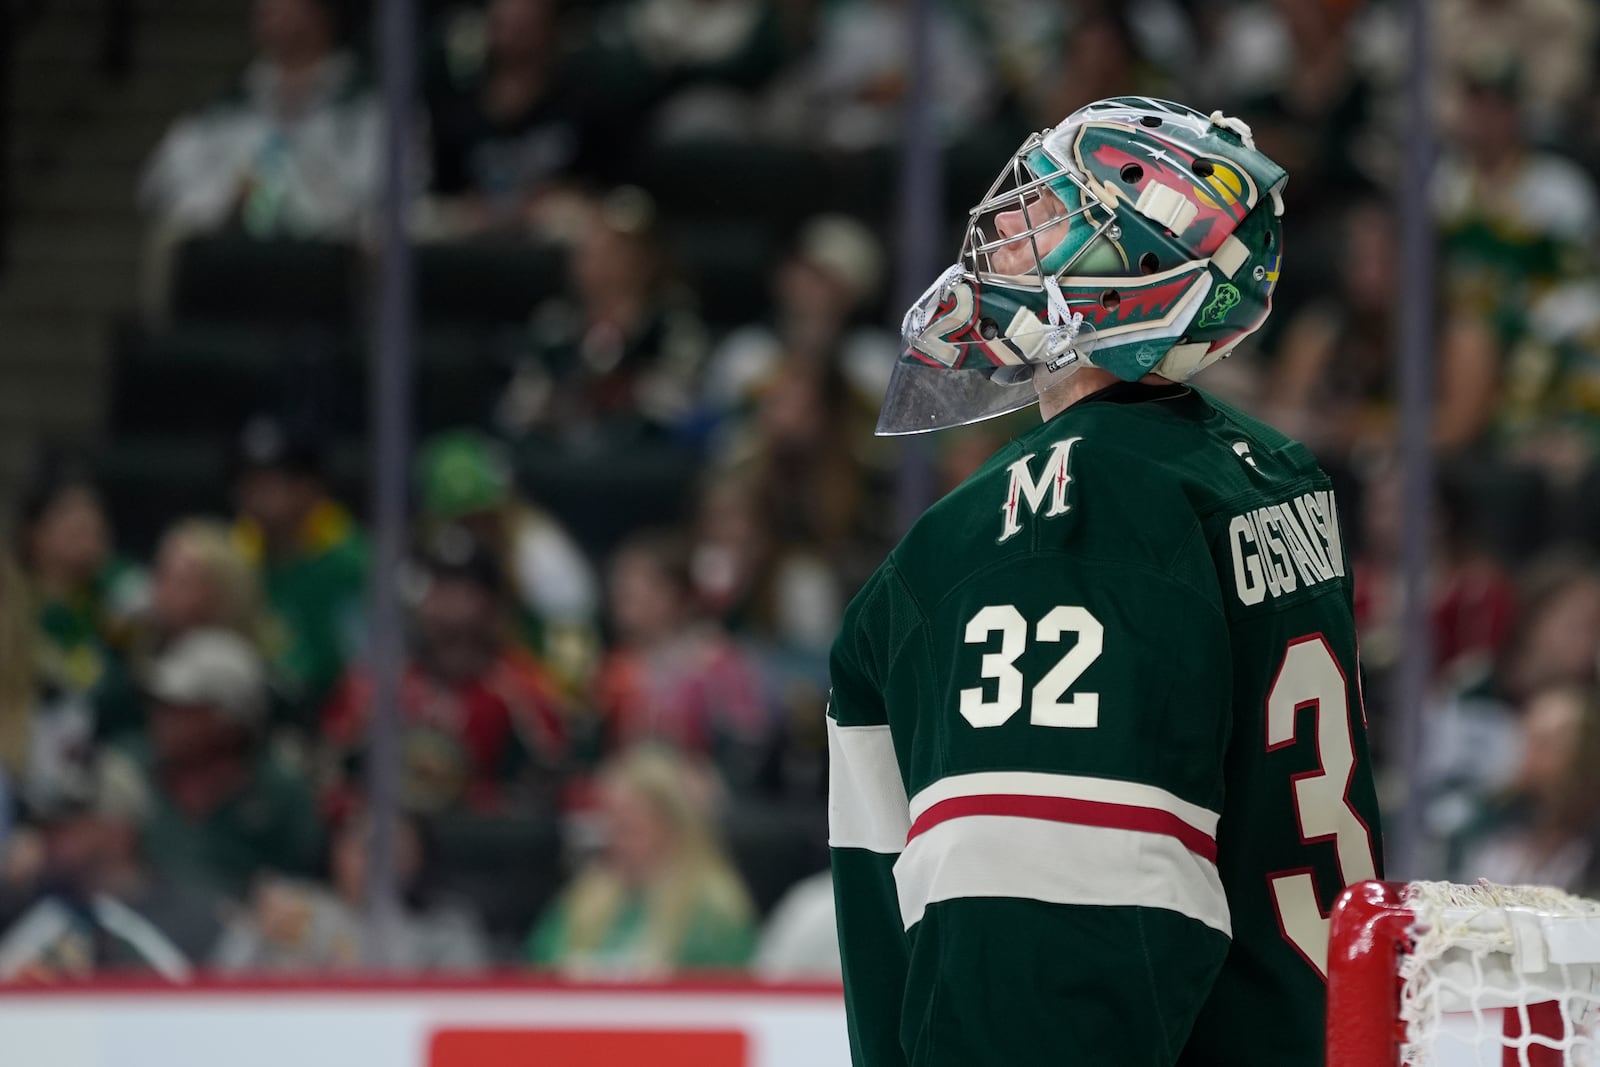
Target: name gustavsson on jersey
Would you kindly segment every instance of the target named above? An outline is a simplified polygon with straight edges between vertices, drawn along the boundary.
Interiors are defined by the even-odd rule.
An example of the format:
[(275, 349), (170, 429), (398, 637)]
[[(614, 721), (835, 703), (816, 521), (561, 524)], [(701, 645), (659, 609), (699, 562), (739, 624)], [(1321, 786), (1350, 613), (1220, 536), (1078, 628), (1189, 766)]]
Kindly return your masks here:
[(1342, 539), (1331, 490), (1311, 491), (1281, 503), (1263, 506), (1232, 517), (1227, 532), (1231, 552), (1236, 595), (1245, 606), (1258, 604), (1268, 597), (1276, 598), (1346, 575)]

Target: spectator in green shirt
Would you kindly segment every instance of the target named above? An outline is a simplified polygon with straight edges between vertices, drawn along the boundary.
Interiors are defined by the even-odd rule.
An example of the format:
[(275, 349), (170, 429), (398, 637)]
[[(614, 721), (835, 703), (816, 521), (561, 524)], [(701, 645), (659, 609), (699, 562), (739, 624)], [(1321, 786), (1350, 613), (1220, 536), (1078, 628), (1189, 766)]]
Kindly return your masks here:
[(535, 964), (576, 974), (615, 977), (656, 977), (686, 970), (727, 970), (747, 966), (755, 943), (755, 918), (747, 891), (717, 838), (710, 812), (711, 782), (671, 749), (641, 746), (617, 758), (600, 774), (605, 843), (601, 854), (582, 870), (538, 923), (530, 939), (529, 956)]
[(120, 668), (119, 655), (146, 600), (147, 584), (142, 571), (114, 555), (108, 521), (97, 490), (87, 472), (53, 463), (41, 470), (23, 493), (16, 520), (17, 553), (37, 614), (37, 624), (44, 643), (44, 665), (50, 676), (75, 694), (90, 694), (115, 681)]
[(340, 676), (355, 641), (368, 563), (367, 543), (352, 516), (331, 497), (324, 480), (324, 453), (314, 433), (266, 417), (248, 423), (240, 439), (237, 493), (239, 516), (234, 532), (241, 551), (260, 567), (267, 608), (264, 643), (276, 678), (285, 688), (290, 717), (301, 725), (311, 720)]
[(148, 737), (130, 746), (130, 755), (148, 776), (153, 796), (142, 842), (150, 865), (160, 873), (197, 879), (241, 900), (258, 874), (310, 874), (322, 852), (322, 832), (311, 789), (262, 742), (268, 704), (265, 668), (258, 654), (241, 636), (222, 629), (195, 630), (173, 643), (151, 666), (145, 681), (148, 698)]

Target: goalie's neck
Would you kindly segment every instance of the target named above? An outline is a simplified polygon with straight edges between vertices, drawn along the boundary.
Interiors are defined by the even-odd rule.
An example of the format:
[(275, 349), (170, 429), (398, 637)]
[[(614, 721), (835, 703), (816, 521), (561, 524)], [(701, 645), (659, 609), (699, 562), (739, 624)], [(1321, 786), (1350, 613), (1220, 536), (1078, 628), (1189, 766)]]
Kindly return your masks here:
[[(1056, 382), (1046, 384), (1039, 394), (1039, 408), (1042, 419), (1046, 421), (1087, 397), (1121, 381), (1117, 376), (1101, 368), (1085, 365)], [(1140, 380), (1140, 384), (1159, 385), (1173, 384), (1167, 379), (1154, 374), (1147, 374)]]

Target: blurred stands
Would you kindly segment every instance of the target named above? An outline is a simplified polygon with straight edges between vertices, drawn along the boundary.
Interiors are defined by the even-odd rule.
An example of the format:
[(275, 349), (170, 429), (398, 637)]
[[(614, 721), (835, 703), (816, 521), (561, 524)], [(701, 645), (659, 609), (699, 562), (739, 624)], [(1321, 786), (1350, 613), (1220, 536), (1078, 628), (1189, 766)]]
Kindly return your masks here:
[[(460, 526), (493, 557), (505, 589), (505, 631), (547, 662), (610, 663), (603, 680), (560, 670), (567, 753), (554, 771), (507, 759), (503, 808), (429, 811), (436, 889), (472, 905), (501, 959), (521, 958), (528, 933), (603, 844), (593, 782), (640, 704), (641, 676), (703, 713), (702, 681), (753, 669), (763, 718), (755, 737), (689, 736), (690, 773), (721, 765), (734, 793), (707, 808), (758, 914), (825, 862), (820, 726), (828, 641), (843, 602), (888, 546), (895, 451), (869, 435), (898, 313), (876, 268), (850, 272), (804, 244), (807, 223), (826, 213), (860, 222), (867, 242), (889, 240), (899, 146), (878, 136), (905, 89), (898, 57), (849, 54), (827, 80), (817, 44), (852, 18), (892, 35), (896, 4), (707, 0), (688, 21), (681, 0), (436, 2), (428, 3), (423, 113), (455, 123), (419, 179), (416, 225), (416, 441), (467, 428), (498, 441), (494, 460), (442, 473), (451, 513), (419, 520), (419, 538)], [(0, 279), (0, 491), (19, 484), (34, 442), (63, 441), (86, 453), (99, 493), (28, 517), (28, 530), (107, 526), (70, 560), (19, 560), (64, 633), (40, 670), (38, 721), (74, 722), (71, 706), (111, 707), (104, 679), (158, 660), (173, 636), (150, 624), (129, 576), (179, 517), (241, 511), (239, 547), (272, 588), (256, 639), (266, 661), (282, 659), (289, 608), (318, 593), (320, 552), (364, 557), (358, 514), (367, 498), (371, 316), (370, 139), (340, 137), (342, 120), (371, 133), (362, 6), (303, 0), (263, 2), (290, 21), (249, 41), (251, 3), (177, 0), (141, 8), (125, 74), (98, 72), (95, 0), (55, 0), (19, 42), (9, 162), (13, 194), (10, 271)], [(1593, 555), (1600, 533), (1600, 386), (1593, 192), (1600, 94), (1594, 82), (1595, 21), (1582, 0), (1539, 0), (1540, 19), (1566, 27), (1559, 70), (1521, 97), (1528, 41), (1485, 60), (1484, 41), (1450, 36), (1440, 94), (1476, 103), (1445, 115), (1437, 446), (1444, 469), (1433, 614), (1440, 723), (1458, 742), (1434, 769), (1441, 873), (1470, 876), (1459, 857), (1515, 828), (1541, 773), (1521, 768), (1522, 710), (1551, 686), (1594, 685), (1600, 628), (1592, 599), (1548, 600), (1539, 554)], [(1395, 628), (1395, 225), (1398, 89), (1394, 4), (1309, 1), (1122, 4), (1006, 2), (942, 6), (971, 63), (995, 68), (944, 111), (946, 218), (926, 220), (952, 251), (965, 212), (1023, 136), (1100, 93), (1153, 90), (1238, 112), (1291, 168), (1289, 267), (1270, 330), (1200, 383), (1260, 409), (1311, 444), (1338, 481), (1357, 578), (1369, 701), (1380, 738), (1388, 711), (1382, 676), (1403, 652)], [(276, 81), (218, 104), (254, 48), (286, 69), (310, 51), (308, 108), (336, 130), (308, 148), (265, 136), (205, 223), (134, 209), (141, 167), (181, 116), (206, 118), (218, 143), (272, 128)], [(443, 603), (428, 643), (412, 636), (426, 695), (404, 749), (408, 776), (450, 786), (479, 738), (460, 725), (483, 707), (470, 604)], [(313, 507), (278, 518), (306, 543), (270, 544), (239, 499), (239, 431), (262, 411), (316, 433), (318, 457), (278, 461), (293, 493), (314, 473)], [(646, 621), (584, 587), (578, 619), (533, 618), (572, 571), (604, 572), (616, 597), (615, 549), (655, 527), (675, 527), (686, 551), (641, 584)], [(276, 708), (268, 745), (317, 786), (361, 779), (358, 754), (332, 752), (324, 706)], [(355, 173), (318, 225), (296, 223), (283, 158), (314, 168), (320, 151)], [(1009, 435), (1004, 422), (937, 446), (942, 478), (957, 479)], [(341, 617), (319, 635), (334, 668), (360, 667), (361, 627)], [(602, 637), (609, 651), (551, 647), (550, 622)], [(353, 59), (305, 28), (341, 10)], [(201, 168), (169, 143), (175, 194)], [(409, 568), (403, 578), (414, 631), (426, 582)], [(1600, 851), (1600, 819), (1556, 827)], [(1437, 0), (1440, 11), (1492, 16), (1490, 0)], [(1571, 729), (1586, 737), (1592, 707), (1563, 698)], [(1486, 746), (1507, 754), (1490, 767), (1470, 755)]]

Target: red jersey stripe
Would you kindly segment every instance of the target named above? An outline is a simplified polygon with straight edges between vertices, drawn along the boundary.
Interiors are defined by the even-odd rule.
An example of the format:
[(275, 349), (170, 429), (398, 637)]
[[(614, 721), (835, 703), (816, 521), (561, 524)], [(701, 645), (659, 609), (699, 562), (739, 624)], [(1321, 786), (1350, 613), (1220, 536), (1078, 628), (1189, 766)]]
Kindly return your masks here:
[(990, 794), (954, 797), (936, 803), (921, 814), (913, 824), (907, 836), (907, 843), (943, 821), (970, 816), (1009, 816), (1166, 835), (1177, 839), (1192, 853), (1214, 863), (1217, 857), (1216, 840), (1170, 812), (1131, 805), (1058, 797), (1009, 794)]

